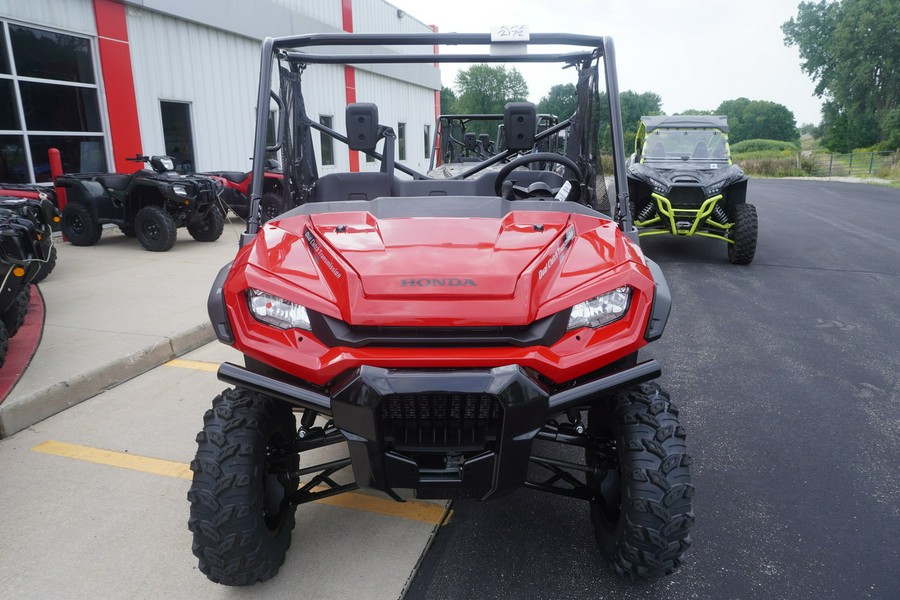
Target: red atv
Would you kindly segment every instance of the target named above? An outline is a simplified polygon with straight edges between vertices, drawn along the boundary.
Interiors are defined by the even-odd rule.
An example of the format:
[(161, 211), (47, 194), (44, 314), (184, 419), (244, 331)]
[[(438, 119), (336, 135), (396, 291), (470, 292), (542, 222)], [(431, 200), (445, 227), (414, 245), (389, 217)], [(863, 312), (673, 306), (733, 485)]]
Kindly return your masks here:
[[(244, 366), (224, 362), (218, 378), (235, 386), (215, 398), (197, 438), (189, 524), (200, 570), (218, 584), (245, 585), (273, 577), (285, 560), (298, 505), (363, 486), (393, 497), (494, 499), (521, 487), (585, 500), (588, 504), (601, 554), (617, 574), (648, 579), (678, 568), (690, 543), (692, 485), (684, 429), (667, 393), (650, 381), (661, 374), (656, 360), (639, 357), (639, 350), (662, 335), (670, 310), (670, 293), (660, 268), (642, 254), (629, 212), (621, 118), (612, 40), (608, 38), (562, 34), (531, 34), (528, 52), (518, 46), (469, 56), (472, 62), (523, 61), (556, 62), (576, 75), (579, 112), (538, 134), (535, 105), (515, 101), (504, 108), (504, 150), (445, 178), (429, 177), (395, 160), (396, 132), (379, 121), (377, 106), (363, 102), (346, 106), (346, 136), (306, 117), (301, 78), (315, 67), (345, 59), (354, 64), (403, 63), (431, 70), (435, 61), (459, 59), (457, 54), (430, 52), (438, 46), (491, 45), (491, 36), (479, 34), (352, 34), (340, 33), (265, 40), (257, 105), (266, 107), (271, 89), (281, 89), (279, 138), (288, 192), (303, 203), (261, 227), (253, 209), (239, 252), (215, 280), (207, 305), (218, 338), (244, 354)], [(315, 130), (373, 158), (377, 171), (317, 175), (307, 143)], [(595, 210), (609, 199), (597, 149), (604, 119), (613, 137), (614, 217)], [(348, 457), (316, 465), (302, 454), (332, 444), (345, 445)], [(257, 119), (256, 157), (266, 153), (266, 110)], [(536, 150), (561, 132), (568, 143), (564, 154)], [(253, 205), (262, 194), (263, 161), (255, 161)], [(591, 114), (602, 105), (598, 82), (607, 81), (608, 114)], [(569, 453), (535, 454), (536, 439)], [(277, 59), (282, 82), (273, 88), (271, 79)], [(347, 46), (349, 53), (332, 54), (334, 46)]]
[[(232, 211), (243, 219), (248, 220), (253, 179), (252, 172), (226, 171), (214, 171), (199, 174), (218, 180), (224, 187), (221, 197)], [(261, 219), (263, 223), (275, 217), (285, 211), (290, 206), (283, 196), (283, 174), (280, 166), (276, 160), (268, 159), (265, 162), (264, 180), (261, 198), (259, 204)]]

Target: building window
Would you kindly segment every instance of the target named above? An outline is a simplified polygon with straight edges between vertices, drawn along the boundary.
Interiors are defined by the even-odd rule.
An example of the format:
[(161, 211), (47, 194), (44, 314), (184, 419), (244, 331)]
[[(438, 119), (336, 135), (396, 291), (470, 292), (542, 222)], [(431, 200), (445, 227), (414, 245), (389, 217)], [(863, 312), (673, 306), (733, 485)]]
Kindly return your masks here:
[(0, 182), (50, 182), (48, 149), (59, 148), (64, 171), (69, 172), (107, 171), (105, 145), (91, 43), (85, 38), (0, 21)]
[(26, 128), (33, 131), (69, 131), (88, 132), (101, 130), (100, 119), (96, 89), (23, 81), (19, 83)]
[(160, 101), (160, 106), (162, 119), (165, 153), (173, 158), (176, 171), (183, 173), (193, 173), (195, 163), (193, 147), (190, 104), (185, 102), (165, 101)]
[(406, 160), (406, 123), (398, 123), (398, 130), (397, 134), (398, 142), (398, 160)]
[(424, 127), (424, 158), (430, 158), (431, 140), (430, 129), (430, 125), (426, 124)]
[[(321, 164), (324, 166), (335, 164), (334, 157), (334, 140), (330, 136), (323, 132), (320, 132), (321, 158)], [(328, 115), (320, 115), (320, 124), (332, 130), (333, 117)]]
[(91, 84), (95, 83), (89, 41), (86, 39), (38, 29), (9, 24), (9, 32), (14, 55), (17, 75), (24, 77)]

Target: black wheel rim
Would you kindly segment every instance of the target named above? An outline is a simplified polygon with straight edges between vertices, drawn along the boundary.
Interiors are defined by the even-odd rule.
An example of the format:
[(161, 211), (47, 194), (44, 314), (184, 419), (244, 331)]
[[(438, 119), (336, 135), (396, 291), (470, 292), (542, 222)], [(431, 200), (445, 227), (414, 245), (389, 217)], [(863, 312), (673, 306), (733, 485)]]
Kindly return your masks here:
[(69, 220), (69, 225), (73, 232), (77, 234), (81, 234), (84, 233), (84, 223), (80, 217), (80, 216), (76, 214), (71, 216)]
[(262, 211), (263, 217), (266, 221), (273, 219), (279, 214), (277, 207), (274, 202), (268, 202), (263, 205)]
[(154, 241), (159, 240), (161, 233), (161, 229), (159, 223), (154, 219), (149, 219), (144, 221), (142, 225), (142, 231), (146, 237)]
[(268, 530), (272, 532), (277, 531), (282, 524), (285, 514), (285, 510), (290, 505), (289, 494), (293, 493), (291, 482), (292, 478), (289, 468), (289, 455), (282, 450), (282, 441), (280, 436), (274, 436), (268, 441), (264, 467), (263, 492), (263, 515), (265, 524)]
[(599, 510), (599, 514), (610, 529), (615, 528), (621, 515), (621, 469), (615, 444), (608, 442), (602, 449), (588, 452), (586, 456), (588, 465), (597, 468), (594, 473), (588, 475), (587, 482), (596, 494), (593, 502)]

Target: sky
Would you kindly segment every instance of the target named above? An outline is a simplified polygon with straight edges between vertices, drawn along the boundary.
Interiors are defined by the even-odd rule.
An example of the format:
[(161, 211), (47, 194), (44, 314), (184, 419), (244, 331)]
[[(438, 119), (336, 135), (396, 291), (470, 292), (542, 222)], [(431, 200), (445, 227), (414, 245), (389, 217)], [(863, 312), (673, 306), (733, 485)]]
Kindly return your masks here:
[[(807, 123), (819, 124), (822, 100), (814, 95), (814, 82), (801, 69), (798, 49), (784, 46), (781, 25), (797, 14), (799, 0), (385, 0), (410, 16), (443, 32), (490, 32), (491, 26), (525, 24), (531, 32), (568, 33), (611, 36), (614, 40), (620, 91), (655, 92), (661, 96), (663, 113), (674, 114), (689, 109), (715, 109), (722, 101), (743, 97), (780, 103), (793, 112), (798, 126)], [(519, 66), (529, 84), (529, 101), (538, 102), (554, 84), (574, 81), (568, 73), (559, 77), (545, 67)], [(444, 64), (443, 85), (453, 87), (453, 65)]]

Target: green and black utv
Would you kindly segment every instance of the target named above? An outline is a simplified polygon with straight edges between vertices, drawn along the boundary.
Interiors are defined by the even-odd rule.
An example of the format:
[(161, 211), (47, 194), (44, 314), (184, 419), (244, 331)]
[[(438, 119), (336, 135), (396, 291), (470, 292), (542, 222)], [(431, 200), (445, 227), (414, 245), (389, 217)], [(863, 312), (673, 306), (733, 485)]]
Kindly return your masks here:
[(756, 207), (746, 202), (747, 178), (742, 169), (732, 163), (728, 141), (727, 117), (723, 116), (693, 115), (642, 116), (635, 142), (635, 150), (628, 163), (627, 171), (629, 194), (633, 204), (634, 223), (641, 236), (664, 234), (687, 237), (698, 235), (722, 240), (727, 243), (728, 258), (732, 264), (751, 264), (756, 251), (758, 224)]

